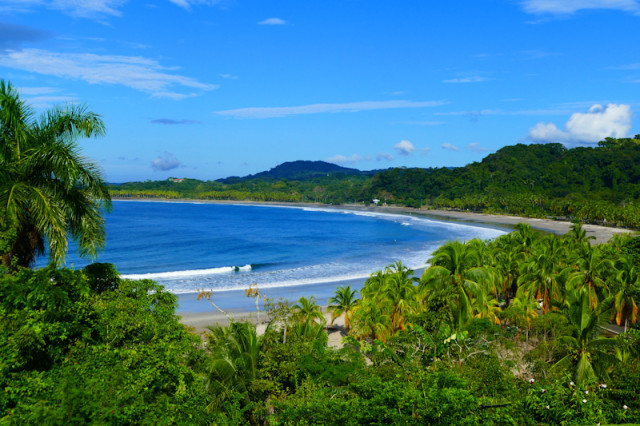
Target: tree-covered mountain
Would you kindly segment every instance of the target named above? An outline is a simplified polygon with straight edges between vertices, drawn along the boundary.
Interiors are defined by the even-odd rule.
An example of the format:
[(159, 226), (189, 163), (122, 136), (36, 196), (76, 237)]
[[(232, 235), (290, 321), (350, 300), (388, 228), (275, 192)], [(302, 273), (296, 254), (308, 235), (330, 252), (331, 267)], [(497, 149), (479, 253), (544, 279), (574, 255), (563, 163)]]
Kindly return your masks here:
[(361, 171), (356, 169), (343, 167), (338, 165), (322, 161), (307, 161), (299, 160), (297, 161), (285, 162), (267, 171), (241, 177), (235, 176), (216, 180), (225, 184), (231, 184), (244, 182), (257, 179), (272, 180), (279, 180), (283, 179), (294, 180), (307, 180), (312, 178), (321, 176), (354, 175), (366, 175), (373, 176), (377, 171)]

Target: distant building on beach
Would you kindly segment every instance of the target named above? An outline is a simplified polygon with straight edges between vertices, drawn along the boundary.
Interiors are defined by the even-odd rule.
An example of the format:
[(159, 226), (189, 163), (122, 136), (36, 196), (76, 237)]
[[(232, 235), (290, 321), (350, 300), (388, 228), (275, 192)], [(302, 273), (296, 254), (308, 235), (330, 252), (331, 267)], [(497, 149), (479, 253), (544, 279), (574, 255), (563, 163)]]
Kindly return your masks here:
[(168, 180), (175, 183), (182, 183), (184, 180), (184, 178), (169, 178)]

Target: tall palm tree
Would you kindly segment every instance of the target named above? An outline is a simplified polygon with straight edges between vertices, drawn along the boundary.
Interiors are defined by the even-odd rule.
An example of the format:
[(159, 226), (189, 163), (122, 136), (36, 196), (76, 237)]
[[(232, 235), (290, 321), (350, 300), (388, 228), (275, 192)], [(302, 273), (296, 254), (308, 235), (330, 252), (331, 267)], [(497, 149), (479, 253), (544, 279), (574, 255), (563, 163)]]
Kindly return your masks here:
[(358, 305), (359, 299), (355, 299), (355, 296), (358, 290), (351, 290), (350, 284), (345, 287), (341, 286), (337, 288), (334, 296), (329, 299), (328, 309), (331, 313), (331, 325), (339, 315), (344, 315), (345, 327), (348, 333), (350, 328), (351, 316), (352, 318), (354, 308)]
[(420, 281), (421, 290), (441, 289), (450, 288), (456, 292), (456, 306), (450, 306), (455, 324), (458, 328), (469, 321), (473, 315), (472, 299), (478, 295), (483, 290), (482, 281), (489, 279), (488, 269), (479, 265), (481, 261), (477, 253), (471, 246), (456, 240), (445, 244), (434, 251), (431, 261), (432, 265), (423, 274)]
[(531, 260), (521, 265), (520, 271), (521, 275), (518, 279), (519, 289), (519, 295), (523, 292), (539, 300), (541, 299), (543, 304), (543, 309), (546, 314), (551, 307), (552, 301), (560, 300), (562, 293), (561, 287), (558, 282), (558, 278), (561, 264), (558, 260), (564, 257), (563, 247), (560, 244), (555, 236), (550, 236), (543, 241), (539, 252), (532, 254)]
[(36, 256), (48, 249), (51, 262), (59, 265), (63, 262), (67, 251), (69, 236), (77, 242), (80, 255), (94, 257), (104, 246), (105, 236), (103, 211), (110, 211), (111, 203), (109, 193), (98, 166), (81, 155), (77, 145), (78, 138), (101, 136), (105, 133), (104, 125), (99, 116), (89, 111), (84, 106), (72, 105), (50, 109), (37, 119), (31, 107), (24, 102), (15, 88), (10, 84), (0, 79), (0, 230), (3, 236), (0, 246), (3, 264), (9, 266), (15, 258), (19, 266), (31, 266), (35, 261)]
[(397, 262), (386, 268), (387, 279), (383, 288), (384, 295), (391, 303), (393, 307), (393, 311), (391, 315), (392, 325), (394, 329), (404, 329), (404, 320), (407, 313), (416, 311), (417, 301), (415, 297), (416, 293), (416, 288), (414, 284), (419, 279), (413, 276), (413, 270), (410, 269), (403, 265), (401, 261)]
[(613, 269), (613, 262), (602, 255), (599, 249), (591, 246), (587, 243), (582, 243), (583, 250), (581, 256), (575, 260), (575, 267), (572, 267), (573, 271), (569, 273), (567, 284), (575, 288), (586, 288), (588, 292), (590, 302), (593, 308), (597, 306), (599, 299), (608, 296), (608, 287), (606, 283), (607, 274)]
[(624, 323), (624, 330), (626, 333), (629, 323), (634, 324), (637, 322), (639, 310), (638, 305), (640, 302), (640, 270), (631, 259), (623, 257), (619, 265), (618, 272), (616, 276), (616, 288), (613, 292), (614, 304), (612, 311), (611, 319), (616, 321), (619, 326)]

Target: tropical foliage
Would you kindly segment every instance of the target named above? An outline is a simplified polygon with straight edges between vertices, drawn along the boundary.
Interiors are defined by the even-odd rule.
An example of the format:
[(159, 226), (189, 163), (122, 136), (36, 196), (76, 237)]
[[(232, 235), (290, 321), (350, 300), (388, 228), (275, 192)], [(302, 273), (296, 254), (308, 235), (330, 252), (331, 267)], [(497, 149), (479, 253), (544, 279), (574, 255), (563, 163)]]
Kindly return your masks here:
[(48, 250), (51, 263), (62, 264), (67, 250), (69, 237), (76, 241), (81, 255), (92, 257), (103, 247), (105, 239), (103, 211), (110, 209), (110, 194), (97, 166), (83, 157), (78, 151), (77, 142), (79, 138), (101, 136), (104, 132), (104, 125), (99, 116), (78, 105), (53, 108), (36, 118), (31, 107), (21, 99), (18, 92), (10, 83), (0, 80), (0, 232), (0, 253), (3, 265), (31, 266), (35, 261), (35, 257)]

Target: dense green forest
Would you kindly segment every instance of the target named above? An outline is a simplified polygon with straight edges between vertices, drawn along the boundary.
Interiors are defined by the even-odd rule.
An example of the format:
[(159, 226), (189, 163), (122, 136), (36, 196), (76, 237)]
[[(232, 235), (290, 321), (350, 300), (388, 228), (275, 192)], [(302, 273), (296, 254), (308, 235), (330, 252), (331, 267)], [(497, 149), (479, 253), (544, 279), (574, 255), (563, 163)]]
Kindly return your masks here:
[[(539, 235), (523, 224), (515, 232), (492, 241), (449, 242), (434, 252), (430, 267), (418, 278), (399, 262), (371, 276), (360, 291), (340, 286), (328, 305), (333, 317), (345, 317), (341, 349), (327, 346), (329, 329), (313, 297), (300, 299), (296, 305), (266, 299), (268, 325), (265, 333), (259, 336), (253, 323), (232, 321), (228, 326), (213, 325), (202, 339), (181, 325), (175, 311), (177, 297), (150, 281), (121, 280), (112, 264), (94, 264), (81, 271), (49, 267), (37, 270), (0, 271), (0, 422), (8, 424), (148, 423), (209, 424), (502, 424), (506, 425), (640, 423), (640, 332), (637, 321), (640, 300), (639, 239), (619, 236), (608, 244), (592, 246), (578, 224), (567, 236)], [(607, 332), (618, 323), (617, 336)], [(255, 287), (248, 295), (262, 296)]]
[(315, 172), (303, 173), (301, 164), (289, 174), (262, 174), (227, 180), (205, 182), (191, 179), (126, 183), (110, 186), (112, 197), (179, 198), (346, 204), (352, 203), (369, 204), (376, 198), (387, 204), (431, 208), (445, 208), (536, 217), (551, 217), (636, 228), (640, 225), (640, 135), (633, 138), (619, 139), (608, 138), (596, 147), (581, 147), (569, 149), (560, 144), (521, 144), (505, 147), (489, 155), (480, 162), (457, 168), (398, 168), (381, 171), (374, 174), (332, 173), (328, 175)]

